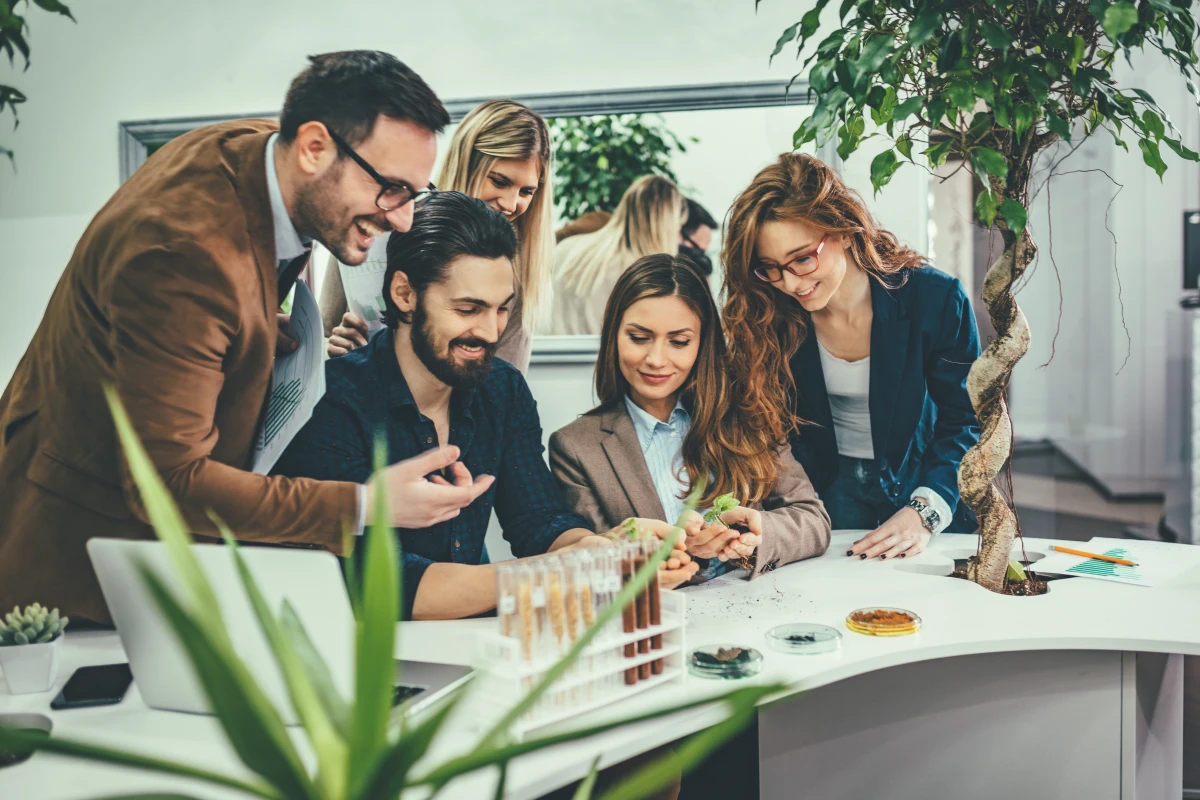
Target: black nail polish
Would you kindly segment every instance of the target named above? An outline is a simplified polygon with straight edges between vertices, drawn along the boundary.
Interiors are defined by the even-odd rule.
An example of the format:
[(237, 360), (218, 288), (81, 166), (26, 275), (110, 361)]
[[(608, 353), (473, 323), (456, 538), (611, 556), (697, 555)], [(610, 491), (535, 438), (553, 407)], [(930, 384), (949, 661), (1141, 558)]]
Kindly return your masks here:
[(902, 553), (897, 557), (901, 558), (905, 558), (906, 557), (906, 553)]
[(860, 559), (866, 559), (867, 557), (865, 553), (863, 553), (859, 555)]
[(853, 550), (851, 549), (852, 550), (847, 550), (846, 553), (847, 556), (850, 556), (854, 554)]
[(880, 557), (881, 560), (886, 560), (887, 557), (886, 554), (881, 554)]

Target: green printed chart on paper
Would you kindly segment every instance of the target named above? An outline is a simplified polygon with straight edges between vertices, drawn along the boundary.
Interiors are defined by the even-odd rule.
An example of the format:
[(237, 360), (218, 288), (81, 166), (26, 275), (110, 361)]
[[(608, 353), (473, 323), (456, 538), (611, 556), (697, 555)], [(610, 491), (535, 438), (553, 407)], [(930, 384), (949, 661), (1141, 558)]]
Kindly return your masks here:
[(383, 315), (386, 308), (382, 295), (378, 295), (375, 299), (375, 306), (367, 305), (362, 306), (360, 314), (369, 327), (383, 326)]
[[(1077, 565), (1066, 570), (1067, 574), (1087, 575), (1097, 577), (1104, 577), (1121, 578), (1133, 581), (1139, 581), (1141, 576), (1138, 572), (1138, 568), (1095, 559), (1089, 559)], [(1102, 555), (1129, 560), (1133, 560), (1132, 555), (1128, 550), (1117, 548), (1107, 550)]]
[(264, 422), (262, 433), (263, 447), (269, 446), (291, 418), (299, 406), (303, 393), (302, 385), (300, 379), (294, 379), (277, 387), (274, 391), (267, 416)]

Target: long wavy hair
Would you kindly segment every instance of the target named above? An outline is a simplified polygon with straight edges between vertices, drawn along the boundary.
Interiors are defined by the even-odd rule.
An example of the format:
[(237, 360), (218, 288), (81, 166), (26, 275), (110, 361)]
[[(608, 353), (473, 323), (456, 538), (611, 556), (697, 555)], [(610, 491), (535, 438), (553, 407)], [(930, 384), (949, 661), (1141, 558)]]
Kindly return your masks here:
[(679, 392), (691, 413), (691, 426), (682, 446), (683, 466), (691, 486), (702, 476), (708, 481), (700, 506), (708, 506), (721, 494), (732, 493), (745, 504), (763, 499), (775, 484), (779, 468), (779, 457), (774, 447), (764, 447), (753, 430), (746, 426), (733, 403), (727, 353), (718, 310), (707, 282), (690, 261), (677, 255), (662, 253), (642, 257), (621, 275), (607, 301), (595, 374), (595, 390), (603, 408), (621, 404), (630, 387), (620, 368), (618, 343), (625, 311), (642, 299), (661, 297), (678, 297), (699, 317), (700, 325), (697, 359)]
[(723, 291), (726, 300), (723, 317), (729, 347), (731, 371), (738, 391), (739, 412), (762, 441), (780, 443), (805, 423), (794, 412), (795, 383), (788, 364), (807, 336), (811, 319), (793, 299), (753, 275), (760, 226), (769, 221), (801, 221), (823, 232), (849, 239), (848, 257), (873, 278), (891, 287), (902, 285), (909, 269), (922, 265), (925, 258), (879, 226), (857, 192), (850, 188), (832, 168), (808, 154), (785, 153), (774, 163), (760, 171), (732, 205), (727, 218), (722, 254), (725, 273)]
[(464, 117), (452, 138), (436, 184), (441, 190), (462, 192), (474, 197), (480, 196), (484, 182), (497, 160), (535, 161), (539, 172), (539, 186), (525, 212), (512, 222), (521, 245), (513, 266), (522, 306), (522, 326), (530, 332), (549, 305), (547, 300), (550, 290), (550, 271), (554, 242), (552, 225), (553, 191), (550, 134), (545, 120), (538, 114), (520, 103), (509, 100), (493, 100), (480, 104)]
[(644, 256), (656, 253), (672, 253), (677, 251), (679, 234), (687, 214), (686, 199), (671, 179), (655, 175), (646, 175), (636, 179), (624, 193), (608, 222), (594, 232), (574, 237), (574, 253), (559, 266), (555, 279), (558, 285), (568, 288), (580, 297), (590, 294), (615, 264), (628, 264)]

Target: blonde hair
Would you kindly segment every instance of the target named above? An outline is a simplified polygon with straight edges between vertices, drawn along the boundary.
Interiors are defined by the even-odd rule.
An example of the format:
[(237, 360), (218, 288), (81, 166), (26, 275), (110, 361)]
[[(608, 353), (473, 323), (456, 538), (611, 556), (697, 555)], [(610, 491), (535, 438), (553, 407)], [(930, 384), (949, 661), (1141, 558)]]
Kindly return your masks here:
[(657, 175), (647, 175), (637, 178), (624, 193), (609, 221), (595, 232), (574, 237), (578, 243), (575, 256), (561, 264), (556, 280), (563, 286), (579, 296), (591, 294), (614, 263), (622, 265), (622, 270), (644, 256), (660, 253), (676, 253), (678, 246), (678, 237), (687, 213), (686, 199), (671, 180)]
[(527, 332), (533, 330), (535, 321), (546, 312), (554, 241), (552, 226), (553, 189), (550, 137), (545, 120), (526, 106), (511, 100), (492, 100), (477, 106), (461, 122), (452, 138), (436, 185), (440, 190), (461, 192), (474, 197), (480, 197), (484, 181), (497, 160), (537, 161), (539, 173), (539, 186), (525, 212), (512, 222), (519, 240), (519, 250), (513, 265), (522, 307), (522, 325)]

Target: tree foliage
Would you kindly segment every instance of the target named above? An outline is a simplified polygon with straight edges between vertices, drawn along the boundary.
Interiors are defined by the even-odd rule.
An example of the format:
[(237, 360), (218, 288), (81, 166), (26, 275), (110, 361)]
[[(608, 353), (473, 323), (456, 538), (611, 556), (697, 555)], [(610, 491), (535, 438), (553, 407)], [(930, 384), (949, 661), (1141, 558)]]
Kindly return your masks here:
[(645, 174), (655, 174), (677, 181), (671, 162), (674, 154), (686, 152), (687, 144), (699, 142), (693, 137), (683, 140), (668, 129), (660, 115), (623, 114), (556, 118), (549, 121), (555, 148), (555, 200), (562, 220), (572, 220), (591, 210), (612, 211), (624, 192), (635, 179)]
[[(35, 5), (47, 11), (65, 16), (75, 21), (67, 6), (57, 0), (0, 0), (0, 50), (7, 54), (11, 66), (15, 68), (16, 64), (15, 58), (19, 53), (24, 63), (24, 70), (29, 69), (31, 52), (28, 40), (29, 27), (24, 15), (18, 13), (18, 6), (24, 3), (24, 11), (28, 12), (30, 6)], [(14, 131), (19, 124), (17, 105), (27, 101), (27, 96), (13, 86), (0, 84), (0, 115), (8, 108), (14, 116)], [(13, 159), (13, 152), (0, 146), (0, 153)]]
[[(1165, 112), (1145, 89), (1119, 87), (1115, 71), (1120, 58), (1132, 64), (1132, 51), (1150, 49), (1162, 52), (1178, 67), (1191, 94), (1200, 102), (1195, 42), (1197, 31), (1188, 0), (1064, 0), (843, 0), (838, 10), (838, 27), (818, 42), (816, 38), (829, 0), (820, 0), (778, 38), (772, 58), (795, 42), (799, 59), (815, 43), (802, 65), (816, 102), (813, 114), (795, 132), (794, 147), (838, 137), (838, 152), (844, 159), (870, 137), (887, 134), (892, 145), (871, 162), (871, 181), (877, 192), (905, 161), (914, 161), (914, 147), (936, 168), (953, 155), (961, 156), (984, 185), (975, 205), (980, 219), (988, 227), (996, 220), (1014, 239), (1025, 227), (1030, 173), (1035, 155), (1053, 142), (1106, 130), (1116, 143), (1128, 151), (1131, 139), (1160, 178), (1166, 169), (1163, 147), (1193, 162), (1200, 157), (1185, 145)], [(865, 120), (870, 119), (882, 130), (867, 134)]]

